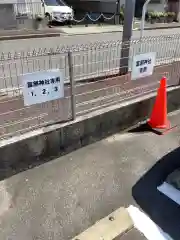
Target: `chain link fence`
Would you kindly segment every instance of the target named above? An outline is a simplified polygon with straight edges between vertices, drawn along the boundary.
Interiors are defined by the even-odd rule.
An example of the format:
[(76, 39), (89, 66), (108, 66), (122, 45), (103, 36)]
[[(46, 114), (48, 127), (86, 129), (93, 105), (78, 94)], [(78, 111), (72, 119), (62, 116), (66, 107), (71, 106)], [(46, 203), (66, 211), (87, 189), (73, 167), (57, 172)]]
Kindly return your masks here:
[[(180, 70), (179, 72), (180, 62), (180, 35), (176, 34), (175, 35), (144, 38), (142, 42), (139, 40), (131, 40), (130, 45), (129, 69), (129, 73), (125, 75), (121, 75), (121, 69), (120, 65), (122, 45), (121, 41), (98, 42), (82, 45), (68, 46), (46, 49), (35, 49), (29, 52), (1, 53), (0, 62), (0, 139), (6, 138), (27, 132), (40, 127), (56, 123), (69, 121), (87, 113), (133, 98), (149, 93), (157, 89), (161, 76), (166, 75), (168, 79), (168, 85), (170, 86), (179, 84)], [(65, 78), (64, 83), (64, 89), (65, 93), (64, 98), (40, 104), (33, 105), (25, 107), (22, 94), (22, 83), (19, 78), (23, 74), (42, 71), (50, 69), (60, 69), (63, 73)], [(131, 65), (133, 56), (147, 52), (156, 52), (156, 64), (154, 72), (152, 76), (131, 81)]]

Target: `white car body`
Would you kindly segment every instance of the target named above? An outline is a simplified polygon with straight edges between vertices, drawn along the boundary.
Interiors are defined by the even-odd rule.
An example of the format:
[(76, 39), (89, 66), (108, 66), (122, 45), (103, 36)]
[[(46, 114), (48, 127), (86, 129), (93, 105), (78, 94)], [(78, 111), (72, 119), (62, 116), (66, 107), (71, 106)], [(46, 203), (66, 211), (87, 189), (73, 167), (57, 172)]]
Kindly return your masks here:
[[(52, 5), (51, 6), (49, 2), (47, 5), (48, 0), (44, 0), (46, 1), (43, 1), (44, 12), (45, 16), (49, 16), (50, 17), (50, 21), (64, 22), (72, 19), (73, 17), (73, 10), (69, 6), (65, 5), (65, 3), (59, 0), (56, 0), (57, 2), (61, 3), (61, 5), (55, 5), (57, 6)], [(55, 0), (53, 0), (54, 2)], [(51, 2), (52, 0), (50, 1)]]
[[(34, 18), (38, 16), (42, 18), (47, 17), (49, 21), (65, 22), (73, 19), (73, 9), (66, 4), (63, 0), (32, 0), (31, 4), (26, 4), (26, 0), (24, 3), (18, 3), (14, 5), (14, 7), (16, 15), (22, 15), (33, 16)], [(33, 12), (32, 10), (33, 8)]]

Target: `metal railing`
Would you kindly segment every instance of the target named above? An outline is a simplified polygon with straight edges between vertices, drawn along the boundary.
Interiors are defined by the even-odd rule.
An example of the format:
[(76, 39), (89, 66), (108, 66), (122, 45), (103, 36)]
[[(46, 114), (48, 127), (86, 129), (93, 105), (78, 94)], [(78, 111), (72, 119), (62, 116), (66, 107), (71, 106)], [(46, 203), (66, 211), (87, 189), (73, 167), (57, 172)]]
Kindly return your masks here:
[(38, 15), (42, 15), (44, 18), (44, 11), (42, 5), (42, 3), (37, 1), (38, 2), (33, 2), (29, 0), (30, 1), (22, 2), (18, 2), (13, 4), (14, 6), (14, 11), (17, 18), (23, 18), (25, 17), (34, 18)]
[(28, 2), (1, 3), (0, 6), (0, 14), (1, 12), (0, 19), (0, 29), (1, 31), (6, 30), (11, 31), (9, 30), (14, 30), (16, 29), (25, 31), (24, 30), (26, 29), (33, 30), (38, 28), (36, 27), (38, 24), (45, 27), (46, 24), (47, 26), (47, 20), (46, 22), (44, 10), (40, 1), (38, 2), (34, 2), (31, 0), (26, 1)]
[[(47, 125), (71, 120), (78, 116), (115, 104), (119, 102), (145, 94), (155, 90), (161, 77), (165, 74), (168, 78), (168, 85), (175, 85), (179, 84), (180, 70), (179, 72), (180, 60), (180, 34), (175, 35), (151, 37), (144, 38), (142, 42), (138, 40), (132, 40), (130, 44), (129, 74), (121, 76), (121, 69), (120, 65), (122, 42), (120, 41), (97, 42), (89, 44), (70, 46), (64, 46), (47, 49), (35, 49), (29, 52), (1, 53), (0, 62), (0, 138), (6, 138), (26, 132)], [(39, 71), (48, 70), (50, 69), (60, 69), (63, 73), (65, 77), (64, 85), (65, 89), (65, 97), (62, 99), (26, 107), (24, 105), (22, 93), (22, 84), (19, 77), (23, 74)], [(132, 57), (135, 55), (146, 52), (156, 52), (156, 66), (152, 76), (131, 81), (130, 77)]]

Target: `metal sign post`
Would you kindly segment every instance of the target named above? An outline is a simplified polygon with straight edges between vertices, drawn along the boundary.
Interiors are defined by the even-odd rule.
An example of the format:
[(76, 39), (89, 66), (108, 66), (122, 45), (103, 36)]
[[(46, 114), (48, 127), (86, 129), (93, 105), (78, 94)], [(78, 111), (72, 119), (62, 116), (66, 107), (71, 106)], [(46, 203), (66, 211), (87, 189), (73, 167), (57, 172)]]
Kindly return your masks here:
[(145, 23), (145, 19), (147, 8), (148, 5), (151, 0), (146, 0), (146, 1), (143, 6), (142, 13), (141, 23), (140, 28), (140, 52), (142, 49), (142, 39), (144, 35), (144, 29)]
[(120, 65), (120, 73), (122, 74), (126, 74), (128, 71), (129, 58), (130, 44), (131, 39), (132, 35), (133, 23), (135, 7), (136, 0), (126, 0), (125, 2), (124, 19), (123, 33), (122, 40), (121, 58)]

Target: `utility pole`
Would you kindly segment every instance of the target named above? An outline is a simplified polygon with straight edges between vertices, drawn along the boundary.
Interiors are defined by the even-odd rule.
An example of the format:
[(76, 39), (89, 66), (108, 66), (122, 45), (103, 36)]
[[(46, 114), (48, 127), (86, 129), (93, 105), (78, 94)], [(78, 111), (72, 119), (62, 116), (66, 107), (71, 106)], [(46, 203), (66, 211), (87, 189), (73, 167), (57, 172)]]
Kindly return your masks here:
[(128, 71), (129, 55), (130, 47), (130, 43), (132, 35), (133, 23), (135, 8), (135, 6), (136, 0), (125, 0), (124, 20), (123, 32), (122, 41), (121, 57), (120, 64), (120, 74), (126, 74)]

